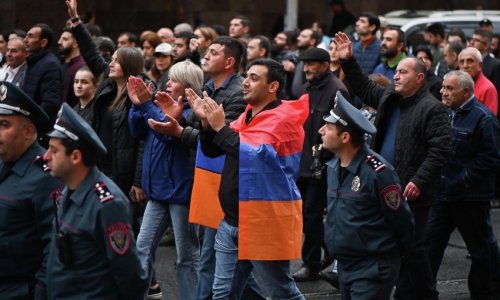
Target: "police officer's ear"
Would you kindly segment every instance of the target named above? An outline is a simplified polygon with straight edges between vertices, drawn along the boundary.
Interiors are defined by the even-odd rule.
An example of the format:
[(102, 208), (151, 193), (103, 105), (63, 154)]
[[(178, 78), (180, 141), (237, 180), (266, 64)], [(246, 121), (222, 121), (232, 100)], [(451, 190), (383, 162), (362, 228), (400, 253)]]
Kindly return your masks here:
[(37, 136), (37, 129), (34, 123), (28, 119), (23, 117), (20, 117), (23, 119), (21, 120), (23, 127), (23, 131), (24, 135), (27, 140), (31, 140)]
[(83, 156), (82, 152), (78, 149), (75, 149), (75, 151), (74, 149), (70, 155), (69, 154), (72, 164), (75, 165), (83, 164)]

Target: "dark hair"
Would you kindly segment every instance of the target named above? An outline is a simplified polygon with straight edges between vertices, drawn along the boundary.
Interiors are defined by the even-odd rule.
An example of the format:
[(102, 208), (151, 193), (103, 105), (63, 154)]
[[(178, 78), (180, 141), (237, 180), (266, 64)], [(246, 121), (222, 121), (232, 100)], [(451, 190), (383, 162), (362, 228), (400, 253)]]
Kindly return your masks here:
[(92, 76), (92, 82), (96, 88), (98, 83), (99, 78), (95, 77), (91, 70), (90, 70), (88, 66), (84, 65), (85, 66), (80, 67), (75, 74), (78, 72), (82, 71), (83, 72), (89, 72)]
[(315, 41), (315, 46), (319, 45), (320, 44), (322, 40), (322, 36), (320, 32), (319, 31), (310, 29), (311, 31), (311, 39), (315, 39), (316, 43)]
[(130, 41), (129, 42), (135, 43), (136, 47), (139, 43), (139, 40), (137, 36), (137, 35), (134, 34), (130, 32), (124, 32), (119, 35), (119, 36), (123, 36), (124, 35), (128, 37), (126, 38)]
[(338, 123), (334, 124), (337, 128), (338, 129), (337, 134), (339, 137), (341, 133), (346, 132), (350, 134), (351, 138), (352, 145), (356, 147), (360, 147), (365, 142), (364, 137), (364, 132), (357, 127), (355, 126), (345, 126), (341, 124)]
[(212, 27), (216, 32), (218, 35), (219, 36), (226, 36), (228, 35), (228, 31), (226, 27), (223, 25), (219, 24), (216, 24), (212, 25)]
[(99, 25), (86, 23), (85, 26), (91, 35), (97, 37), (102, 36), (102, 30)]
[(448, 51), (452, 51), (458, 55), (465, 47), (463, 43), (455, 41), (453, 42), (448, 43)]
[(428, 46), (424, 45), (418, 45), (413, 51), (413, 55), (416, 57), (419, 52), (425, 52), (430, 61), (433, 62), (433, 56)]
[(439, 35), (443, 38), (445, 38), (445, 31), (444, 27), (442, 23), (433, 23), (426, 28), (425, 32), (427, 32), (431, 33), (435, 35)]
[(375, 14), (371, 12), (364, 12), (359, 16), (361, 17), (365, 17), (369, 20), (368, 21), (369, 26), (374, 25), (376, 27), (374, 31), (372, 31), (372, 34), (376, 34), (380, 27), (380, 21), (379, 17)]
[(53, 35), (54, 37), (53, 31), (49, 25), (42, 23), (40, 23), (33, 26), (34, 27), (39, 28), (41, 29), (40, 36), (39, 35), (40, 40), (45, 39), (47, 40), (47, 43), (46, 48), (50, 48), (53, 40)]
[(225, 58), (233, 57), (235, 61), (234, 68), (235, 71), (238, 71), (242, 58), (242, 56), (244, 51), (244, 47), (242, 43), (238, 40), (227, 36), (223, 36), (218, 38), (212, 43), (224, 46), (224, 54)]
[(486, 44), (489, 45), (491, 44), (491, 41), (493, 34), (492, 32), (481, 29), (477, 29), (472, 33), (475, 34), (480, 35), (481, 37), (485, 39)]
[(73, 34), (70, 27), (65, 27), (62, 29), (62, 33), (67, 32), (71, 34), (72, 36)]
[(282, 64), (272, 59), (266, 58), (263, 59), (257, 59), (249, 64), (248, 69), (253, 66), (255, 65), (264, 66), (266, 67), (268, 71), (267, 78), (267, 83), (271, 83), (272, 82), (277, 81), (279, 85), (279, 87), (276, 92), (277, 95), (283, 86), (285, 73), (284, 68)]
[(186, 44), (188, 47), (189, 45), (189, 41), (194, 38), (198, 38), (197, 37), (193, 32), (183, 31), (175, 34), (174, 33), (174, 37), (177, 38), (182, 38)]
[[(25, 31), (21, 29), (14, 29), (9, 32), (9, 36), (11, 34), (16, 34), (18, 37), (25, 38), (27, 35), (26, 31)], [(8, 38), (7, 36), (7, 38), (6, 41)]]
[(406, 45), (406, 38), (404, 33), (400, 28), (392, 26), (390, 26), (386, 29), (386, 33), (388, 31), (396, 31), (398, 34), (398, 43), (404, 43), (402, 44)]
[(241, 20), (241, 22), (244, 27), (249, 27), (251, 26), (251, 22), (250, 22), (249, 18), (243, 15), (238, 15), (232, 19), (237, 19)]
[(70, 139), (61, 139), (61, 143), (65, 148), (65, 154), (70, 155), (73, 151), (77, 150), (81, 151), (83, 164), (88, 167), (92, 167), (96, 165), (97, 159), (96, 150), (87, 142), (82, 140), (79, 142), (74, 141)]
[(270, 52), (271, 44), (270, 40), (266, 37), (262, 35), (257, 35), (251, 38), (254, 39), (258, 39), (259, 41), (259, 47), (263, 49), (265, 49), (265, 57), (269, 57)]
[(463, 30), (459, 28), (455, 27), (454, 26), (447, 34), (447, 40), (449, 36), (458, 36), (462, 39), (461, 40), (464, 45), (467, 43), (467, 39), (465, 34)]

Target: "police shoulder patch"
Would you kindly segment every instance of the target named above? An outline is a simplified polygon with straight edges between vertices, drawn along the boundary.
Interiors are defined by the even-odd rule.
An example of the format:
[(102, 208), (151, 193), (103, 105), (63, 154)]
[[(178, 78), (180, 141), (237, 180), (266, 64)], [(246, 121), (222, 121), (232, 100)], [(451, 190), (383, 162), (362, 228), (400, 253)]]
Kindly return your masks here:
[(50, 168), (48, 166), (47, 161), (43, 159), (43, 156), (39, 155), (37, 156), (36, 156), (33, 162), (33, 163), (39, 167), (45, 172), (49, 172), (50, 170)]
[(372, 155), (368, 155), (365, 161), (367, 164), (373, 168), (375, 172), (380, 172), (385, 166), (385, 164), (376, 157)]
[(402, 200), (400, 194), (400, 187), (397, 185), (389, 185), (382, 189), (380, 193), (385, 203), (390, 209), (395, 210), (399, 210), (400, 206), (401, 206)]
[(131, 243), (130, 229), (129, 224), (122, 222), (118, 222), (110, 225), (105, 229), (105, 233), (109, 244), (112, 250), (117, 254), (122, 255), (126, 253), (130, 247)]
[(94, 191), (98, 197), (100, 201), (100, 203), (105, 203), (110, 201), (114, 199), (114, 195), (112, 194), (111, 193), (109, 189), (103, 182), (98, 182), (100, 183), (96, 183), (95, 186)]

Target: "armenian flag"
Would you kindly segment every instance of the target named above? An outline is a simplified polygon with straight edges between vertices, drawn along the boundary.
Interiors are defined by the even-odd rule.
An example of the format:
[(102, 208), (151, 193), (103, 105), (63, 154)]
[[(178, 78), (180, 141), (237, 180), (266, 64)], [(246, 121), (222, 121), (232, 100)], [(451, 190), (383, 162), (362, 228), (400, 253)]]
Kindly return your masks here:
[(224, 166), (225, 159), (225, 155), (214, 158), (207, 157), (203, 152), (199, 142), (198, 144), (195, 166), (194, 180), (190, 203), (189, 220), (190, 223), (198, 224), (215, 229), (217, 229), (224, 215), (220, 203), (218, 195), (222, 171)]
[[(309, 95), (304, 95), (297, 101), (282, 101), (281, 105), (273, 109), (260, 111), (249, 124), (245, 124), (246, 112), (229, 126), (240, 135), (239, 212), (239, 229), (238, 246), (239, 259), (256, 260), (286, 260), (297, 259), (301, 257), (302, 232), (302, 199), (295, 182), (299, 170), (300, 160), (304, 137), (303, 125), (308, 116)], [(247, 106), (247, 111), (252, 107)]]

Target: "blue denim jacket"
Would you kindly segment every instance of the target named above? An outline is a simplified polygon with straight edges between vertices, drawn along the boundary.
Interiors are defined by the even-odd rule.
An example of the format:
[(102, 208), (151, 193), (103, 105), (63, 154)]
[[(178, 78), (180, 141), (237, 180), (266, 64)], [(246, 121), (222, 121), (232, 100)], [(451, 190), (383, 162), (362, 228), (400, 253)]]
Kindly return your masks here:
[(452, 130), (452, 155), (450, 161), (443, 169), (441, 179), (440, 196), (439, 201), (490, 201), (494, 195), (495, 175), (500, 165), (500, 126), (498, 121), (488, 108), (482, 104), (474, 97), (454, 112), (450, 111)]
[[(141, 185), (148, 199), (156, 201), (179, 204), (188, 204), (190, 200), (192, 187), (194, 170), (189, 158), (190, 154), (189, 149), (184, 148), (179, 139), (170, 136), (157, 133), (152, 130), (147, 123), (148, 118), (163, 122), (167, 121), (161, 111), (151, 100), (139, 106), (133, 105), (129, 113), (129, 126), (132, 136), (146, 141), (143, 158), (143, 165)], [(191, 111), (186, 105), (182, 114), (185, 116)]]

